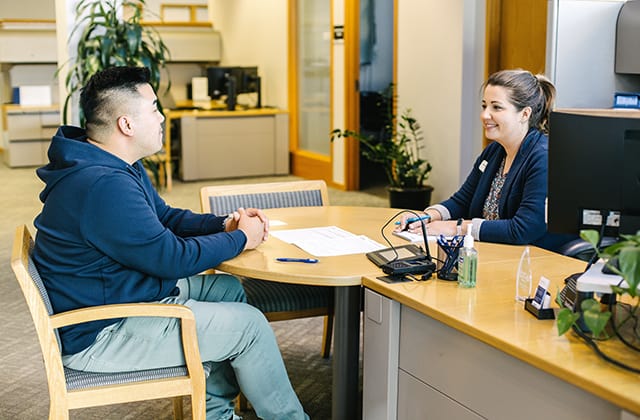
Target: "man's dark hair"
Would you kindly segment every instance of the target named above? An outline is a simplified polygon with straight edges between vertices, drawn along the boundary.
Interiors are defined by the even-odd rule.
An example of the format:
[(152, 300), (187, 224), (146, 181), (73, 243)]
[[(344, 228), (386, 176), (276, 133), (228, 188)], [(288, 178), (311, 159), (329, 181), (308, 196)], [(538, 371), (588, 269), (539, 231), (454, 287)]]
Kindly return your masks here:
[(92, 137), (92, 131), (108, 126), (115, 115), (112, 115), (116, 105), (123, 99), (121, 94), (138, 95), (138, 85), (149, 83), (150, 79), (150, 72), (148, 68), (142, 67), (110, 67), (93, 75), (81, 91), (80, 100), (80, 106), (85, 119), (85, 124), (89, 137)]

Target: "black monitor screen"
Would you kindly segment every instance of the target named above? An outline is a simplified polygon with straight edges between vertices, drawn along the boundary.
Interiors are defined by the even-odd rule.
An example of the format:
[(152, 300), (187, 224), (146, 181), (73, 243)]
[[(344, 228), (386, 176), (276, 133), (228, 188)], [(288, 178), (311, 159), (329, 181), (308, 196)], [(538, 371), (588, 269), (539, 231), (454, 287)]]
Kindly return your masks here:
[(548, 215), (548, 228), (550, 232), (578, 234), (581, 229), (600, 229), (605, 221), (604, 235), (635, 234), (640, 228), (640, 111), (621, 111), (591, 112), (585, 111), (554, 111), (550, 119), (549, 142)]
[(254, 67), (242, 67), (238, 82), (238, 88), (237, 93), (254, 93), (258, 91), (259, 87), (259, 80), (258, 71), (257, 67), (253, 66)]
[(209, 92), (209, 96), (214, 99), (220, 99), (220, 97), (228, 95), (232, 86), (235, 94), (250, 93), (258, 92), (259, 86), (259, 80), (257, 67), (219, 66), (207, 67), (207, 75)]
[(230, 85), (231, 78), (237, 78), (239, 67), (207, 67), (207, 73), (209, 96), (213, 99), (219, 99), (223, 96), (226, 96)]

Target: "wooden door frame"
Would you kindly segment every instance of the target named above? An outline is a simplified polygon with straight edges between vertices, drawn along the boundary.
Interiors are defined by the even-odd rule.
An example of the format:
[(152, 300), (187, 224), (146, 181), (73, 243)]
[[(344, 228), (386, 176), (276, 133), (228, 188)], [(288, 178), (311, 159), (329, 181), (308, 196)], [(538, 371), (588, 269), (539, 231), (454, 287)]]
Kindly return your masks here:
[[(359, 87), (360, 67), (360, 0), (345, 1), (345, 68), (344, 72), (345, 88), (345, 123), (346, 129), (360, 132), (360, 106), (359, 101), (360, 91)], [(344, 162), (345, 190), (358, 190), (360, 183), (360, 148), (357, 140), (351, 138), (345, 140)]]

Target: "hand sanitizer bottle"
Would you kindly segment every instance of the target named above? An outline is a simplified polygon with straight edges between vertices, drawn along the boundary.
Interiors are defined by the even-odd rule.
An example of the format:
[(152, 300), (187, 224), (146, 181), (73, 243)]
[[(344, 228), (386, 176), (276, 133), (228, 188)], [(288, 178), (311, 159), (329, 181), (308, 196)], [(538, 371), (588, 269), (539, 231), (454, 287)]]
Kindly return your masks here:
[(476, 286), (476, 276), (478, 255), (477, 251), (474, 247), (474, 239), (471, 233), (472, 225), (469, 223), (467, 233), (464, 238), (464, 247), (459, 251), (458, 264), (458, 286), (466, 288), (472, 288)]
[(532, 285), (532, 276), (529, 246), (526, 246), (522, 254), (519, 264), (516, 282), (516, 300), (523, 302), (528, 298), (531, 297)]

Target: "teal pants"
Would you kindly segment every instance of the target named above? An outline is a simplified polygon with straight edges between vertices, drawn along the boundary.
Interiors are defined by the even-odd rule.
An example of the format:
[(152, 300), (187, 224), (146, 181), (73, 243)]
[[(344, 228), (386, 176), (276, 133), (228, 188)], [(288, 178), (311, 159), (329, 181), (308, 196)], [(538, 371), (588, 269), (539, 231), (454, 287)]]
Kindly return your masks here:
[[(213, 369), (206, 383), (207, 403), (207, 419), (232, 419), (234, 406), (233, 401), (241, 389), (254, 408), (258, 417), (265, 419), (308, 419), (290, 383), (273, 331), (262, 313), (248, 304), (240, 282), (233, 276), (223, 274), (192, 277), (178, 280), (179, 296), (162, 299), (162, 303), (175, 303), (189, 306), (194, 313), (201, 357), (203, 361), (212, 362)], [(152, 318), (134, 317), (122, 320), (103, 329), (91, 346), (81, 352), (63, 357), (63, 364), (71, 369), (100, 372), (132, 371), (185, 364), (180, 343), (180, 329), (179, 320), (168, 318)]]

